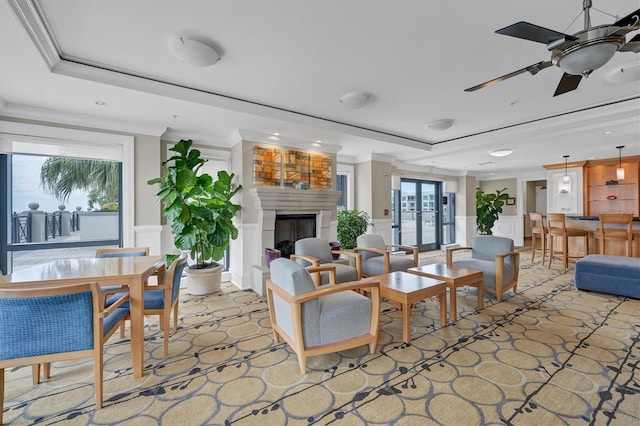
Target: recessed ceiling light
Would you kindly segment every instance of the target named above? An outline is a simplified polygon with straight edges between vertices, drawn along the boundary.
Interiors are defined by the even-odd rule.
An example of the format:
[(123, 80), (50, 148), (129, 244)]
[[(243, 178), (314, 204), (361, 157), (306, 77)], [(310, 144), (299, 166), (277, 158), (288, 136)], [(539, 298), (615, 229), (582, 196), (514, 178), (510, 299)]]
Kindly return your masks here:
[(315, 143), (320, 144), (323, 142), (320, 140), (316, 140)]
[(280, 136), (280, 133), (279, 132), (275, 132), (271, 134), (275, 136)]
[(513, 153), (514, 151), (513, 149), (509, 149), (505, 148), (506, 149), (497, 149), (489, 152), (489, 156), (490, 155), (494, 157), (504, 157), (509, 155)]
[(321, 145), (320, 143), (316, 142), (315, 142), (311, 144), (311, 146), (318, 147), (322, 146)]
[(454, 120), (452, 119), (439, 119), (441, 120), (436, 120), (428, 123), (427, 126), (430, 130), (438, 131), (442, 131), (448, 129), (453, 126)]
[(276, 136), (270, 136), (266, 138), (268, 138), (268, 139), (277, 141), (281, 139), (280, 138)]
[(103, 101), (98, 100), (94, 102), (96, 103), (95, 104), (99, 106), (105, 106), (109, 105), (107, 103)]
[(614, 131), (609, 130), (602, 132), (606, 135), (609, 135), (614, 133)]

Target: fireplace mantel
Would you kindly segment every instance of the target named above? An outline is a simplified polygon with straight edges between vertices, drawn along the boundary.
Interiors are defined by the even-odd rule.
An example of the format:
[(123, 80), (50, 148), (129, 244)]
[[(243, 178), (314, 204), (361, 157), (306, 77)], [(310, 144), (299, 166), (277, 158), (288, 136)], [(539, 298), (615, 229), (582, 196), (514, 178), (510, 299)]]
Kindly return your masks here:
[(289, 188), (262, 186), (249, 188), (249, 193), (255, 204), (258, 214), (258, 229), (257, 235), (259, 239), (255, 247), (259, 249), (256, 260), (264, 267), (264, 253), (266, 248), (274, 248), (275, 219), (277, 214), (293, 214), (300, 213), (316, 215), (316, 235), (321, 238), (329, 239), (331, 228), (331, 221), (335, 218), (337, 209), (337, 202), (341, 194), (338, 190), (316, 190), (312, 189), (304, 190)]
[(265, 211), (266, 210), (302, 212), (324, 210), (335, 210), (341, 193), (339, 191), (327, 190), (316, 190), (312, 189), (304, 190), (289, 188), (262, 186), (249, 189), (250, 196), (251, 196), (257, 209)]

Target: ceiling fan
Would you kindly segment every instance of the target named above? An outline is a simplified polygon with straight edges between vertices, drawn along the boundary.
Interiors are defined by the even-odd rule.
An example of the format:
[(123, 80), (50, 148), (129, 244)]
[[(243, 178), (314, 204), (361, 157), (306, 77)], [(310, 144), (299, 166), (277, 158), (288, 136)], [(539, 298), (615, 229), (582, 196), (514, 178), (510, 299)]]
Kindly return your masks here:
[(545, 44), (551, 53), (551, 59), (547, 61), (542, 61), (464, 90), (468, 92), (472, 92), (526, 72), (535, 75), (540, 71), (553, 65), (557, 66), (565, 72), (553, 96), (555, 96), (575, 90), (583, 77), (587, 77), (595, 70), (606, 64), (617, 51), (640, 53), (640, 33), (627, 42), (625, 35), (640, 28), (640, 8), (634, 12), (610, 25), (604, 25), (591, 27), (590, 12), (592, 5), (592, 0), (583, 0), (584, 30), (571, 35), (559, 32), (522, 21), (495, 31), (500, 34), (524, 39)]

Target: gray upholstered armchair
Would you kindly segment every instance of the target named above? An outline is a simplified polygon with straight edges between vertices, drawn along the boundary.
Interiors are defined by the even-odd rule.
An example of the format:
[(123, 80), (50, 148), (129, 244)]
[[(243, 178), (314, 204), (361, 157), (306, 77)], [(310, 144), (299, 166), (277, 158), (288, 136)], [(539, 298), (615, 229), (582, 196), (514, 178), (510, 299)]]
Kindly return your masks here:
[[(512, 288), (515, 294), (517, 288), (517, 284), (519, 269), (519, 253), (514, 250), (514, 241), (508, 238), (486, 235), (476, 237), (473, 247), (458, 247), (448, 249), (446, 253), (447, 266), (456, 266), (469, 268), (483, 271), (483, 279), (484, 289), (496, 293), (497, 300), (500, 301), (504, 292)], [(461, 250), (471, 250), (471, 258), (453, 261), (454, 252)]]
[[(276, 342), (281, 336), (297, 354), (301, 372), (306, 374), (306, 357), (341, 351), (367, 344), (371, 353), (375, 352), (377, 343), (380, 305), (379, 282), (371, 280), (330, 285), (316, 286), (307, 269), (300, 265), (286, 258), (272, 260), (270, 267), (271, 277), (267, 282), (267, 297), (271, 321)], [(370, 298), (356, 292), (363, 289), (371, 294)], [(316, 269), (331, 270), (335, 266), (324, 266)], [(312, 272), (317, 268), (310, 268)]]
[[(315, 267), (319, 266), (330, 265), (335, 267), (336, 278), (335, 283), (340, 283), (359, 280), (361, 277), (361, 257), (358, 253), (339, 251), (338, 253), (351, 259), (354, 266), (337, 263), (333, 263), (332, 253), (328, 241), (322, 238), (306, 238), (295, 241), (295, 254), (290, 256), (290, 259), (303, 266), (308, 267)], [(325, 284), (329, 283), (329, 274), (326, 270), (325, 272), (315, 272), (312, 276), (316, 285)]]
[[(418, 266), (418, 259), (419, 253), (417, 247), (393, 244), (391, 245), (386, 245), (382, 236), (378, 234), (365, 234), (357, 237), (357, 246), (353, 251), (362, 255), (362, 276), (369, 277), (399, 271), (407, 271), (407, 269)], [(391, 254), (390, 248), (398, 248), (407, 251), (411, 251), (413, 255), (413, 259), (402, 256)]]

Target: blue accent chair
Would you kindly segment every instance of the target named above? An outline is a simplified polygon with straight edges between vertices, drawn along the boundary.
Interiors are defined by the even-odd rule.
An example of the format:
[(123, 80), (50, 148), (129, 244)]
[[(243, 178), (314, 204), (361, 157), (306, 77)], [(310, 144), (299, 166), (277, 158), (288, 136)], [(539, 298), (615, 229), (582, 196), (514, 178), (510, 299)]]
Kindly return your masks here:
[(95, 257), (98, 258), (129, 257), (144, 256), (149, 256), (149, 247), (124, 247), (122, 248), (101, 248), (96, 250)]
[(34, 381), (39, 382), (39, 372), (40, 364), (48, 365), (52, 361), (68, 360), (91, 357), (94, 361), (95, 393), (96, 406), (99, 410), (103, 404), (103, 345), (129, 314), (129, 310), (121, 306), (128, 300), (128, 295), (123, 296), (108, 308), (104, 309), (104, 296), (97, 283), (86, 283), (41, 287), (23, 286), (8, 288), (0, 288), (0, 424), (2, 424), (4, 397), (4, 369), (31, 365), (34, 375)]
[[(335, 281), (335, 266), (312, 267), (308, 269), (286, 258), (279, 258), (272, 261), (270, 265), (271, 278), (267, 280), (267, 298), (272, 326), (276, 343), (282, 337), (296, 353), (302, 374), (306, 374), (306, 357), (336, 352), (368, 344), (371, 353), (375, 352), (377, 343), (380, 306), (379, 282), (371, 280), (316, 286), (310, 274), (316, 271), (330, 270), (331, 282)], [(355, 292), (359, 290), (367, 291), (371, 294), (370, 298)]]
[[(519, 272), (519, 261), (520, 257), (519, 252), (514, 251), (514, 243), (512, 239), (488, 235), (481, 235), (476, 238), (472, 247), (457, 247), (448, 249), (446, 253), (446, 260), (447, 266), (454, 266), (475, 269), (483, 272), (483, 281), (484, 289), (496, 293), (497, 300), (501, 302), (503, 293), (510, 289), (516, 292)], [(453, 261), (455, 251), (471, 250), (471, 258)]]
[[(174, 332), (177, 331), (178, 323), (178, 307), (180, 286), (180, 282), (182, 274), (187, 262), (187, 254), (182, 254), (173, 262), (165, 273), (161, 284), (157, 285), (145, 285), (144, 290), (144, 305), (143, 309), (144, 315), (159, 315), (160, 319), (160, 327), (164, 332), (164, 354), (169, 355), (168, 346), (171, 312), (173, 309), (174, 328)], [(126, 293), (117, 293), (107, 299), (106, 305), (109, 306)], [(123, 308), (129, 308), (129, 303), (128, 301), (123, 304)]]
[[(361, 255), (351, 252), (339, 252), (343, 256), (352, 258), (354, 262), (354, 266), (338, 263), (334, 263), (332, 253), (328, 241), (322, 238), (305, 238), (295, 241), (295, 254), (291, 255), (290, 259), (303, 266), (308, 267), (314, 267), (328, 265), (335, 266), (336, 274), (336, 283), (355, 281), (360, 279), (361, 265)], [(316, 285), (325, 284), (329, 283), (329, 272), (314, 273), (313, 276)]]

